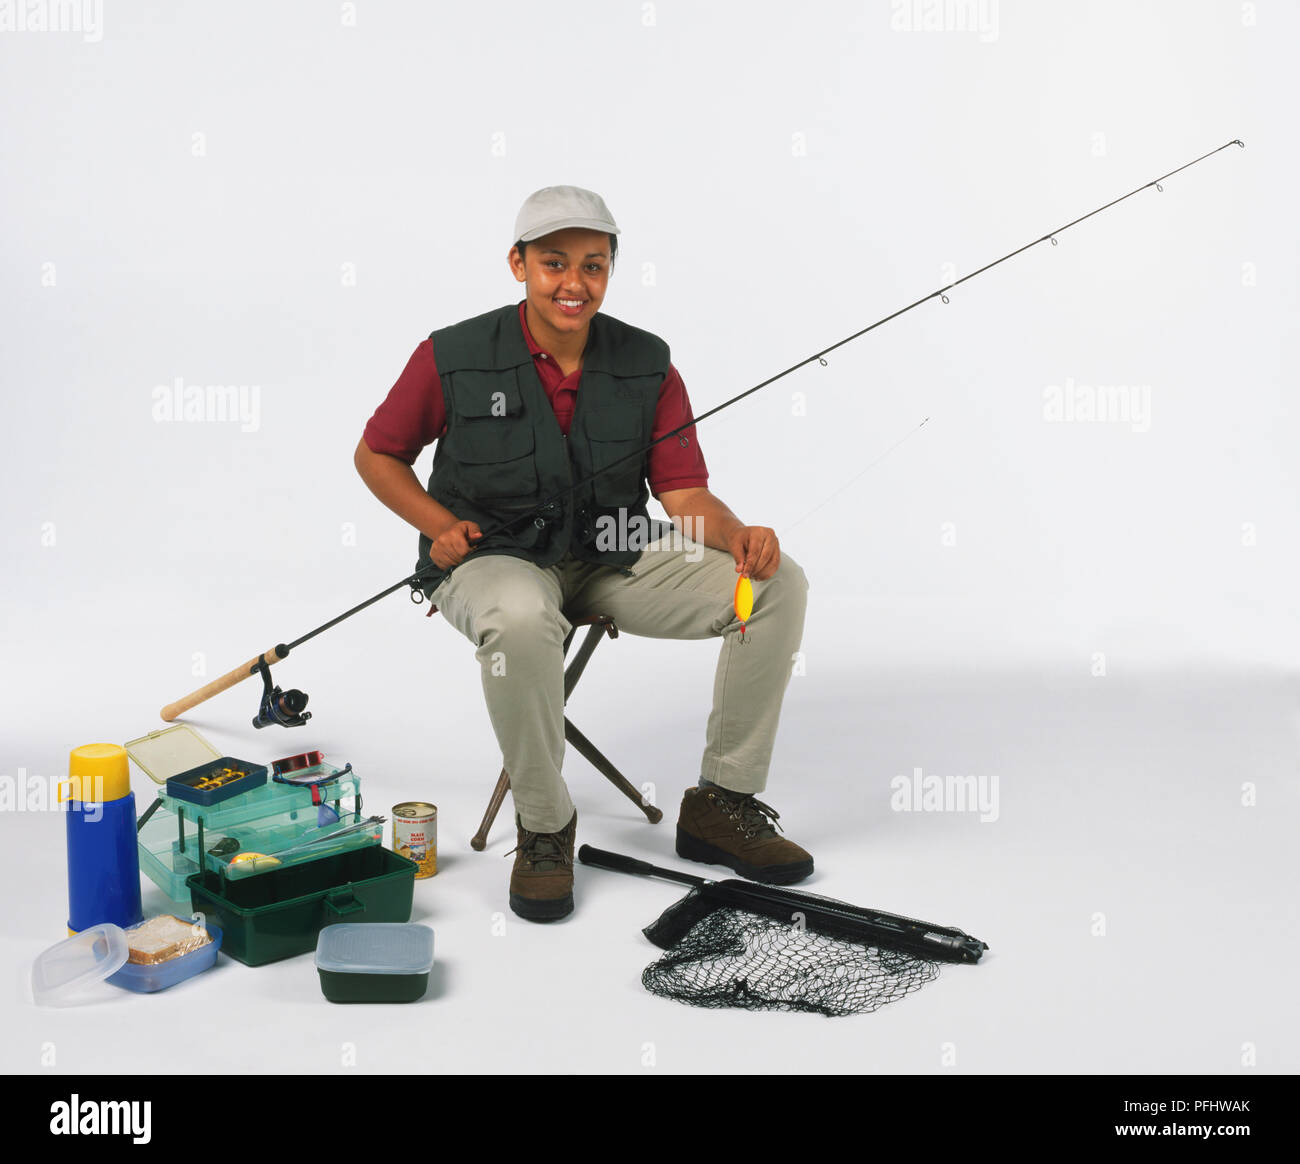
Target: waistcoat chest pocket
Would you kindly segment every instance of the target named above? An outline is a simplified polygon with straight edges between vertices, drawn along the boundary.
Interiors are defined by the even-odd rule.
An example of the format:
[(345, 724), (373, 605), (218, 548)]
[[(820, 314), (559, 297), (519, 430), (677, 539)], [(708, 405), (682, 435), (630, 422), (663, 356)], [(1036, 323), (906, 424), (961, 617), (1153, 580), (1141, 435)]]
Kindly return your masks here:
[(598, 472), (614, 465), (595, 479), (593, 489), (597, 504), (605, 506), (631, 505), (639, 502), (644, 475), (644, 457), (633, 456), (650, 441), (644, 432), (639, 412), (632, 409), (600, 409), (586, 413), (585, 428), (591, 450), (593, 471)]
[(531, 420), (524, 412), (518, 388), (498, 376), (484, 377), (482, 383), (476, 384), (462, 374), (457, 377), (453, 419), (443, 439), (446, 453), (458, 466), (454, 488), (469, 499), (497, 499), (533, 496), (537, 491), (538, 479), (534, 457), (535, 437)]

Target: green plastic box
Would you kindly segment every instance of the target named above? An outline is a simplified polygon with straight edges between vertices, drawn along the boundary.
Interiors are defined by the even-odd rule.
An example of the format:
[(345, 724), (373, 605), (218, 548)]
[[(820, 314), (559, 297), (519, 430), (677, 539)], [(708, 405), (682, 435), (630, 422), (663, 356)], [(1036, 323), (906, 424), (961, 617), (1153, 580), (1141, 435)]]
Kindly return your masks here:
[(417, 864), (377, 844), (236, 880), (227, 879), (220, 871), (203, 871), (187, 878), (193, 908), (217, 923), (224, 932), (223, 951), (247, 965), (258, 966), (315, 950), (320, 929), (338, 922), (407, 922), (410, 917)]
[(418, 1001), (426, 992), (434, 958), (434, 932), (429, 926), (411, 923), (364, 923), (331, 924), (321, 931), (316, 948), (316, 962), (323, 995), (333, 1003), (408, 1003)]

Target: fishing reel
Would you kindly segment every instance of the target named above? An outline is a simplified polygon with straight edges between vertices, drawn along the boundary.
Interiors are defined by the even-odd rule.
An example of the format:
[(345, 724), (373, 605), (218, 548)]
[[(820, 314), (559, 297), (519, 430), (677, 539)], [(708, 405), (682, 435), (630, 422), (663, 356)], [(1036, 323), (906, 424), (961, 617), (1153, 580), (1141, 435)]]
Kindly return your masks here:
[(312, 713), (305, 711), (309, 696), (301, 690), (295, 689), (284, 691), (277, 685), (273, 686), (269, 667), (263, 658), (258, 660), (257, 669), (261, 673), (263, 681), (263, 691), (257, 715), (252, 721), (252, 725), (259, 729), (276, 724), (286, 727), (303, 726), (311, 717)]

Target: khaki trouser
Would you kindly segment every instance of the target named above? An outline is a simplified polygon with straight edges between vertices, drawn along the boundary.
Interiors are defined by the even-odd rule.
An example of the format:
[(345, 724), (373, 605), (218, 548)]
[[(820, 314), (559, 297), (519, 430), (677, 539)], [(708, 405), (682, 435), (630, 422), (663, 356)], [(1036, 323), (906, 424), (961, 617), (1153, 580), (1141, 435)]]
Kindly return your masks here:
[[(559, 832), (575, 812), (561, 773), (564, 750), (563, 642), (572, 625), (565, 616), (609, 615), (623, 632), (654, 638), (687, 639), (723, 637), (699, 775), (714, 783), (737, 792), (760, 792), (765, 788), (780, 709), (802, 635), (808, 585), (802, 569), (783, 553), (777, 574), (754, 585), (755, 604), (742, 641), (732, 602), (737, 576), (734, 561), (728, 553), (694, 543), (675, 533), (649, 545), (629, 575), (568, 557), (545, 570), (523, 559), (497, 554), (467, 558), (431, 595), (447, 620), (475, 644), (489, 713), (510, 779), (516, 809), (525, 827), (535, 832)], [(639, 715), (650, 721), (655, 713), (651, 700), (635, 699)], [(628, 678), (630, 704), (637, 690), (634, 676)]]

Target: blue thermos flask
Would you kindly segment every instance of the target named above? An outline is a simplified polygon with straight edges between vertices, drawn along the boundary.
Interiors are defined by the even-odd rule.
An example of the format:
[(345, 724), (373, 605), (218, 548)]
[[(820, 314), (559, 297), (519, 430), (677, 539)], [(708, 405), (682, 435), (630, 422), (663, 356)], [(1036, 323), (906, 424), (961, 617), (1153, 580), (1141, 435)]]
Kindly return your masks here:
[[(101, 743), (82, 746), (71, 751), (66, 825), (69, 896), (68, 931), (75, 934), (100, 923), (113, 923), (125, 929), (142, 921), (142, 910), (134, 796), (130, 789), (128, 757), (122, 746)], [(63, 800), (63, 785), (58, 792)]]

